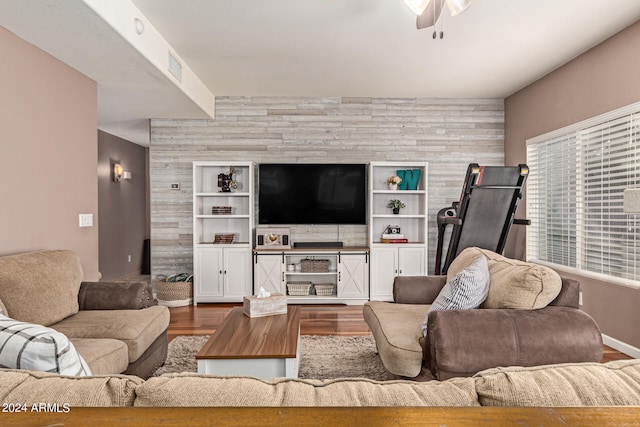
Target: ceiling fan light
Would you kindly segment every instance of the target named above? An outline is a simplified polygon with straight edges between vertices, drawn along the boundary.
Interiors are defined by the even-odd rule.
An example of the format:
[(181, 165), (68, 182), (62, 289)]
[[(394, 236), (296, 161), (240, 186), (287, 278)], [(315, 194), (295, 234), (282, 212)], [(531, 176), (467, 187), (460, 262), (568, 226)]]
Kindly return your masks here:
[(417, 15), (421, 15), (429, 4), (430, 0), (404, 0), (405, 4)]
[(470, 5), (471, 4), (471, 0), (446, 0), (447, 5), (450, 11), (451, 16), (455, 16), (461, 13), (467, 9)]

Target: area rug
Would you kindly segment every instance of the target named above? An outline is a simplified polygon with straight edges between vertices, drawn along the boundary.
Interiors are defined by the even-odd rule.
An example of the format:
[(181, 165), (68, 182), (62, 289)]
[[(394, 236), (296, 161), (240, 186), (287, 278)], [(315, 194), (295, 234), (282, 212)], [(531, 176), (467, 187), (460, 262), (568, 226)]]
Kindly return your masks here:
[[(390, 380), (395, 378), (384, 367), (377, 353), (374, 339), (370, 336), (317, 336), (301, 335), (301, 358), (299, 372), (299, 378), (310, 379), (355, 378), (367, 378), (375, 380)], [(178, 336), (169, 343), (167, 362), (152, 375), (156, 376), (167, 373), (196, 372), (196, 366), (195, 355), (210, 337), (207, 336)]]

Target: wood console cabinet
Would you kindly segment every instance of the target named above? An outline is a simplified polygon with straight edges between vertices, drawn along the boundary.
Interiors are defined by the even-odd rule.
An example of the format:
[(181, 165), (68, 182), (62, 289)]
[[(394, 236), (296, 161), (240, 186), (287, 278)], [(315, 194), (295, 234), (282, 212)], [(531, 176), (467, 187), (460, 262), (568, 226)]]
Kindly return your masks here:
[[(361, 304), (369, 300), (369, 249), (364, 247), (352, 248), (305, 249), (271, 250), (254, 250), (254, 294), (262, 287), (269, 292), (281, 293), (286, 295), (290, 303), (297, 304), (309, 303), (314, 304), (330, 303)], [(317, 260), (328, 261), (328, 268), (324, 271), (303, 271), (302, 264), (304, 260)], [(294, 295), (286, 285), (304, 285), (308, 283), (312, 284), (311, 291), (305, 295)], [(314, 290), (321, 287), (327, 288), (330, 284), (334, 286), (329, 294)]]

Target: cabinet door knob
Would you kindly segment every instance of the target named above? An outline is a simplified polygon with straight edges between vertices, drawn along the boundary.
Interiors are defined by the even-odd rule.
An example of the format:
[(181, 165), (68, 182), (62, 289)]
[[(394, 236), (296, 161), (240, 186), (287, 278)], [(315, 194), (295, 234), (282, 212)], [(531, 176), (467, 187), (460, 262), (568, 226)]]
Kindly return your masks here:
[(223, 273), (221, 269), (219, 272), (219, 274), (222, 274)]

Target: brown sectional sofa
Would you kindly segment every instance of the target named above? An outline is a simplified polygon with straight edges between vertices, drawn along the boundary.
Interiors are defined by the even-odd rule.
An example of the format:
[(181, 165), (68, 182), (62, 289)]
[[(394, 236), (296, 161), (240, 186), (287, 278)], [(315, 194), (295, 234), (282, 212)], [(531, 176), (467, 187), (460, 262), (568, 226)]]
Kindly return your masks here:
[[(502, 366), (529, 366), (575, 362), (598, 362), (602, 360), (603, 351), (602, 336), (597, 324), (589, 315), (578, 308), (579, 282), (557, 276), (559, 290), (546, 297), (549, 303), (539, 304), (540, 295), (544, 292), (544, 274), (549, 272), (538, 266), (508, 259), (488, 251), (468, 248), (459, 256), (469, 258), (481, 253), (489, 258), (489, 271), (491, 275), (491, 289), (488, 296), (494, 307), (502, 304), (500, 299), (511, 299), (510, 305), (519, 303), (514, 296), (526, 286), (530, 288), (520, 300), (536, 301), (541, 309), (486, 308), (482, 305), (479, 309), (435, 311), (429, 312), (427, 336), (423, 336), (421, 326), (431, 305), (450, 276), (399, 276), (394, 281), (394, 302), (369, 301), (363, 308), (364, 318), (373, 333), (382, 362), (388, 371), (398, 376), (412, 378), (421, 374), (423, 366), (428, 369), (433, 377), (440, 380), (463, 376), (470, 376), (482, 370)], [(513, 285), (514, 270), (517, 274), (523, 271), (530, 276), (529, 283)], [(501, 290), (504, 295), (492, 291), (499, 288), (501, 279), (508, 287)], [(457, 258), (449, 269), (454, 270)]]
[(169, 324), (169, 311), (167, 307), (159, 306), (152, 296), (150, 283), (83, 282), (81, 266), (77, 254), (67, 250), (59, 250), (0, 257), (0, 304), (4, 305), (8, 317), (21, 321), (49, 327), (67, 336), (95, 375), (124, 373), (146, 378), (165, 361), (168, 347), (166, 330)]

